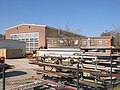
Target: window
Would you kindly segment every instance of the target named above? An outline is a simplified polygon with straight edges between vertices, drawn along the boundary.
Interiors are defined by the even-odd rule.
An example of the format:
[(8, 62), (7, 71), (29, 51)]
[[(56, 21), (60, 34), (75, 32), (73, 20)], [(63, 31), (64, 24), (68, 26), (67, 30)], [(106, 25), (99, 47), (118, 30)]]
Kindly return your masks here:
[(47, 40), (48, 45), (49, 44), (52, 44), (52, 40)]
[(53, 41), (53, 44), (57, 44), (57, 41)]
[(33, 43), (30, 43), (30, 47), (33, 47)]
[(94, 40), (90, 40), (90, 45), (94, 45)]
[(31, 37), (30, 42), (33, 42), (33, 38), (32, 39)]
[(77, 40), (75, 40), (74, 43), (74, 45), (78, 45), (79, 41)]
[(26, 43), (26, 51), (37, 50), (38, 49), (39, 37), (39, 32), (34, 32), (30, 33), (26, 33), (14, 34), (10, 34), (10, 38), (13, 39), (23, 41), (27, 42)]
[(34, 42), (38, 42), (38, 38), (34, 38)]
[(26, 42), (29, 42), (29, 39), (26, 39)]
[(62, 44), (65, 42), (62, 40), (59, 41), (61, 45)]
[(86, 40), (82, 40), (82, 45), (86, 45), (86, 43), (87, 45)]
[(35, 42), (34, 47), (38, 47), (38, 43), (36, 43)]
[(98, 44), (103, 44), (103, 40), (98, 40)]

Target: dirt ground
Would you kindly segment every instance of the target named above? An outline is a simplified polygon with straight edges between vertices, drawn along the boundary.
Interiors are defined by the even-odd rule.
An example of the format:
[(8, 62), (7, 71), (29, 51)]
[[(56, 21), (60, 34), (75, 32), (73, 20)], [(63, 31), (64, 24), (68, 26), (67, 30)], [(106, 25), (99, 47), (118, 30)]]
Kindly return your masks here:
[[(35, 73), (37, 72), (32, 69), (36, 69), (41, 68), (39, 66), (35, 65), (29, 64), (29, 59), (23, 58), (21, 59), (6, 59), (5, 63), (6, 63), (10, 65), (14, 65), (13, 69), (6, 70), (5, 76), (6, 76), (5, 82), (5, 86), (6, 90), (9, 90), (13, 88), (17, 87), (21, 85), (23, 85), (27, 83), (33, 82), (32, 76), (39, 77), (41, 77)], [(2, 90), (2, 79), (0, 76), (0, 90)]]

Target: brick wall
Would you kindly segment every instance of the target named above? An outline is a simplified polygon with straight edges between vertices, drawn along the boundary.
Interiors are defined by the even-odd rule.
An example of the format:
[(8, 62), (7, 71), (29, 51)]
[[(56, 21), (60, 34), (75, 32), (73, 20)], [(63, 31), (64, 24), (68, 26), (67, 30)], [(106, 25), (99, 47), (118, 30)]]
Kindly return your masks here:
[[(70, 43), (69, 45), (72, 47), (97, 47), (95, 46), (100, 47), (98, 46), (103, 47), (109, 47), (113, 45), (113, 43), (112, 45), (113, 41), (111, 37), (95, 37), (87, 38), (83, 37), (85, 38), (81, 37), (72, 37), (68, 38), (47, 38), (49, 48), (50, 47), (62, 47), (60, 46), (64, 47), (67, 45), (64, 43), (68, 43), (69, 42), (64, 42), (68, 40)], [(78, 44), (75, 44), (75, 43), (78, 39)], [(60, 43), (60, 41), (64, 41), (62, 45), (62, 43)]]
[(10, 34), (15, 34), (22, 33), (26, 33), (39, 32), (39, 47), (43, 46), (43, 48), (46, 44), (45, 36), (46, 38), (45, 33), (45, 26), (41, 26), (27, 25), (19, 25), (21, 26), (17, 26), (6, 30), (6, 39), (10, 39)]

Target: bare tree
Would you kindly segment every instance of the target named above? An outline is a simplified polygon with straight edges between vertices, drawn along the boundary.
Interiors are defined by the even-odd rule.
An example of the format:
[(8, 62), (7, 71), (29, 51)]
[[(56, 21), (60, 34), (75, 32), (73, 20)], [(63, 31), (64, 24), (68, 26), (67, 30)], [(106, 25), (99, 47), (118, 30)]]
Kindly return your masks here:
[(109, 31), (110, 30), (106, 30), (106, 31), (101, 33), (101, 36), (113, 36), (114, 38), (114, 44), (116, 47), (120, 47), (120, 27), (114, 25), (112, 29)]
[[(61, 41), (62, 39), (64, 43), (62, 44), (65, 46), (73, 46), (74, 44), (75, 43), (71, 40), (72, 38), (83, 37), (83, 36), (77, 33), (71, 31), (75, 31), (76, 30), (71, 30), (71, 29), (67, 24), (63, 29), (63, 31), (59, 26), (59, 33), (58, 34), (61, 39)], [(78, 29), (79, 29), (79, 32), (81, 31), (79, 27)], [(77, 31), (78, 31), (78, 30), (77, 30)]]
[(113, 35), (115, 39), (115, 43), (116, 47), (120, 47), (120, 27), (118, 26), (113, 25), (112, 31), (112, 35)]
[(1, 34), (0, 35), (0, 39), (5, 39), (5, 35)]
[(105, 32), (103, 32), (102, 31), (101, 36), (111, 36), (112, 35), (111, 31), (105, 30)]

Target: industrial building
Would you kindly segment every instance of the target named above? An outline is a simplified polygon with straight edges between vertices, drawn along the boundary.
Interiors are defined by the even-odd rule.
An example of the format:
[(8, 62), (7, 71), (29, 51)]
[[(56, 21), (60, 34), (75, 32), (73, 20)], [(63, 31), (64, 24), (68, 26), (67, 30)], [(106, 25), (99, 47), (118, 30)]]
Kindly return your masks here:
[(109, 52), (120, 51), (120, 49), (116, 48), (116, 46), (114, 44), (114, 37), (110, 36), (96, 37), (87, 37), (83, 36), (70, 32), (59, 29), (44, 25), (28, 24), (19, 24), (21, 25), (14, 26), (6, 29), (6, 39), (10, 39), (22, 41), (26, 42), (26, 52), (30, 52), (36, 50), (38, 50), (40, 48), (54, 48), (63, 47), (61, 48), (69, 47), (76, 48), (76, 47), (86, 51), (87, 53), (90, 50), (98, 50), (104, 52)]
[(6, 39), (12, 39), (26, 42), (26, 51), (30, 52), (28, 51), (38, 50), (40, 48), (47, 48), (47, 38), (59, 38), (64, 36), (68, 36), (71, 37), (75, 36), (79, 37), (81, 35), (75, 34), (71, 32), (64, 31), (59, 29), (44, 25), (28, 24), (19, 24), (21, 25), (14, 26), (7, 29), (6, 30)]
[(26, 43), (22, 41), (12, 40), (0, 40), (0, 56), (4, 56), (6, 58), (17, 58), (25, 56), (26, 50), (25, 49)]

